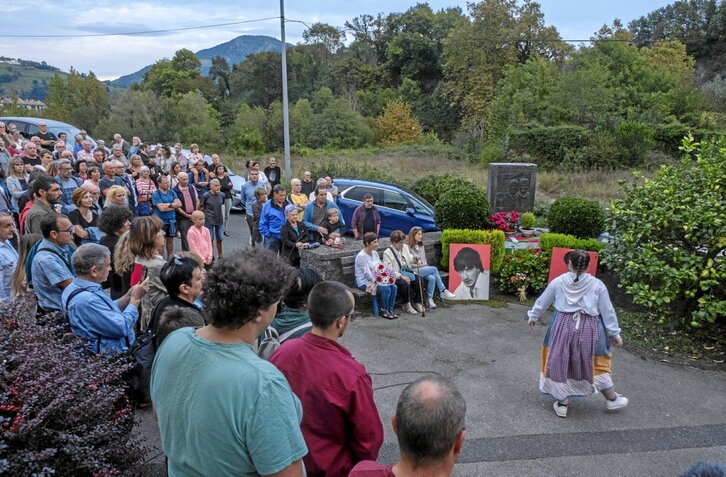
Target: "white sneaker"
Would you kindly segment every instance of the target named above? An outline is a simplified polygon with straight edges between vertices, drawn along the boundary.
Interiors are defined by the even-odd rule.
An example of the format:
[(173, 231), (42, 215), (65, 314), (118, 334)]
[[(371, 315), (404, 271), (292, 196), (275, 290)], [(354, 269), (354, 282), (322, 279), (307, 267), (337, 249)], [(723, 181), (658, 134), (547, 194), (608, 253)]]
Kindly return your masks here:
[(422, 303), (414, 303), (413, 306), (418, 312), (422, 313), (426, 310), (425, 309)]
[(428, 298), (427, 304), (430, 309), (434, 309), (437, 308), (437, 307), (433, 299), (432, 298)]
[(568, 406), (562, 405), (560, 405), (558, 401), (554, 401), (553, 406), (554, 410), (558, 416), (562, 418), (566, 418), (567, 414)]
[(405, 312), (414, 315), (418, 313), (418, 311), (412, 307), (413, 306), (409, 303), (405, 303), (402, 307)]
[(628, 405), (628, 399), (621, 395), (616, 393), (616, 398), (613, 400), (606, 400), (606, 406), (607, 410), (615, 410), (623, 408)]
[(440, 292), (441, 298), (451, 300), (457, 297), (455, 295), (447, 289), (443, 290), (445, 291)]

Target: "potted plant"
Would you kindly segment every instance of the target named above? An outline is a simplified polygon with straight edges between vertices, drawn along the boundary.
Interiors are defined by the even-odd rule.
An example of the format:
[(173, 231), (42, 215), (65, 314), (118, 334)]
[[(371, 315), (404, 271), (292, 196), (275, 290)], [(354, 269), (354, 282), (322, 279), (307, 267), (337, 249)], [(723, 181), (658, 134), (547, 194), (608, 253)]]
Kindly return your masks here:
[(534, 233), (534, 228), (536, 220), (536, 216), (531, 212), (527, 212), (522, 214), (520, 224), (520, 231), (523, 236), (532, 236)]
[(508, 212), (500, 212), (490, 217), (490, 223), (492, 227), (503, 231), (507, 235), (512, 235), (516, 234), (518, 222), (520, 218), (520, 214), (515, 211), (510, 211)]

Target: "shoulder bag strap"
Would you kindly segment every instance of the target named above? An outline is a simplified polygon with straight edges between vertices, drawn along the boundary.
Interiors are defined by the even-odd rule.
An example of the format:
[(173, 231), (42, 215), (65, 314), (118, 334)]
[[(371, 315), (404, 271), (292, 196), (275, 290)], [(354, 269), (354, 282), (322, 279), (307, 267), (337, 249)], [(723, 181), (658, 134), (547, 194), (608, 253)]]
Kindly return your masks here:
[(280, 343), (284, 342), (286, 340), (291, 336), (298, 331), (308, 328), (309, 328), (313, 327), (311, 322), (307, 322), (292, 329), (280, 335), (279, 334), (279, 339)]

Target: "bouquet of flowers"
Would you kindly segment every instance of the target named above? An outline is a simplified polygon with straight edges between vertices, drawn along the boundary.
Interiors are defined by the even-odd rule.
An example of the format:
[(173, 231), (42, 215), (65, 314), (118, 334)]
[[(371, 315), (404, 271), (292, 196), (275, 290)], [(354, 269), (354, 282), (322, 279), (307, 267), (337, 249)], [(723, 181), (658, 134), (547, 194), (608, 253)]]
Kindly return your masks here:
[(392, 269), (382, 264), (378, 264), (375, 269), (375, 280), (378, 285), (391, 285), (395, 283), (395, 271)]
[(500, 212), (490, 217), (490, 223), (494, 228), (498, 228), (504, 232), (510, 232), (516, 230), (517, 224), (520, 218), (520, 214), (515, 211), (510, 211), (508, 212)]

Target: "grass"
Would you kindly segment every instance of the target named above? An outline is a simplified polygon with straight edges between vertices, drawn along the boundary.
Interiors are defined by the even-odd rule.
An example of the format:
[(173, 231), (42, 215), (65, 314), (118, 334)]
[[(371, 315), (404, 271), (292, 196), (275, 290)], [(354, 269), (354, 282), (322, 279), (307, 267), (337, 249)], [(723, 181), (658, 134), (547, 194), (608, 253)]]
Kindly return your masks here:
[(658, 324), (658, 319), (646, 313), (619, 311), (618, 315), (623, 337), (627, 346), (632, 347), (641, 354), (665, 363), (680, 364), (687, 364), (702, 368), (726, 370), (726, 330), (723, 326), (711, 325), (700, 328), (684, 327), (674, 329)]
[[(398, 149), (394, 152), (390, 149), (363, 149), (365, 150), (336, 152), (328, 151), (317, 151), (312, 155), (306, 157), (298, 156), (291, 157), (293, 177), (300, 177), (305, 170), (309, 170), (322, 163), (334, 160), (344, 166), (348, 164), (367, 164), (401, 179), (401, 182), (411, 182), (427, 174), (462, 173), (484, 187), (488, 184), (488, 170), (479, 164), (449, 158), (445, 152), (435, 155), (418, 155), (414, 149), (407, 154), (405, 150)], [(617, 181), (628, 180), (633, 176), (626, 170), (608, 172), (600, 171), (574, 172), (538, 171), (536, 195), (538, 201), (550, 203), (561, 196), (573, 196), (584, 197), (596, 200), (605, 206), (614, 198), (619, 198), (622, 189)], [(244, 159), (234, 159), (233, 168), (238, 171), (244, 171)], [(265, 165), (266, 161), (261, 160), (261, 165)]]

